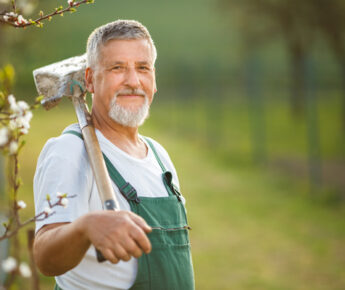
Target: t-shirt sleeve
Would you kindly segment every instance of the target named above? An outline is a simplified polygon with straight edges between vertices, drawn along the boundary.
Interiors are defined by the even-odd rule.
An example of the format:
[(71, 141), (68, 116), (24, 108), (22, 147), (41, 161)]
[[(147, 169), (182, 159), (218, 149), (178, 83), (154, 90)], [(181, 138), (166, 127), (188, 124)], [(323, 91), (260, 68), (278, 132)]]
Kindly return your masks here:
[(36, 232), (43, 226), (47, 224), (66, 222), (71, 222), (88, 211), (88, 204), (89, 196), (93, 182), (93, 179), (84, 146), (83, 141), (76, 136), (70, 134), (66, 134), (49, 140), (44, 147), (39, 157), (34, 178), (34, 194), (36, 215), (42, 212), (48, 207), (47, 194), (50, 195), (52, 204), (58, 201), (57, 192), (67, 193), (68, 197), (68, 206), (65, 208), (61, 206), (52, 207), (53, 213), (43, 220), (36, 222)]

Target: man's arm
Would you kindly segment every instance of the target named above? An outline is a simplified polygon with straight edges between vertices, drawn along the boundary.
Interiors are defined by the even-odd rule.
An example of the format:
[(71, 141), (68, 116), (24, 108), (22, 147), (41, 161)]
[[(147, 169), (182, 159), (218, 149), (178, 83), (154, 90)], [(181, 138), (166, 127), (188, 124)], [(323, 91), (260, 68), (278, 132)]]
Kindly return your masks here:
[(58, 223), (47, 225), (40, 229), (36, 236), (34, 244), (34, 255), (36, 263), (43, 274), (49, 276), (56, 276), (64, 273), (78, 265), (84, 256), (91, 244), (101, 251), (104, 257), (112, 263), (116, 263), (120, 260), (128, 261), (132, 256), (137, 258), (141, 256), (143, 252), (148, 253), (151, 251), (151, 245), (149, 240), (146, 235), (152, 230), (141, 217), (133, 213), (126, 211), (98, 211), (86, 214), (71, 223)]

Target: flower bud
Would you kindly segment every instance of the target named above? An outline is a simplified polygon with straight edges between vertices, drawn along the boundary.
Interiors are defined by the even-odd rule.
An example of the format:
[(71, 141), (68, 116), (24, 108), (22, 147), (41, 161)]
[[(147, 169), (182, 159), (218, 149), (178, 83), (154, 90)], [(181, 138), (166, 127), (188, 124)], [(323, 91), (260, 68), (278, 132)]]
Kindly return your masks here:
[(23, 200), (21, 200), (17, 202), (17, 206), (19, 209), (23, 209), (26, 208), (27, 205), (26, 204)]
[(5, 272), (9, 273), (15, 271), (17, 267), (17, 263), (16, 259), (12, 257), (8, 257), (7, 259), (2, 262), (2, 268), (4, 271)]
[(8, 130), (5, 126), (4, 128), (1, 128), (0, 131), (0, 146), (2, 146), (6, 144), (7, 144), (8, 140)]
[(9, 150), (10, 154), (13, 154), (17, 153), (18, 147), (18, 143), (16, 141), (12, 141), (9, 146)]
[(22, 262), (19, 267), (19, 271), (22, 277), (27, 278), (31, 277), (32, 273), (30, 268), (26, 263)]
[(61, 205), (65, 208), (67, 208), (68, 204), (68, 202), (69, 202), (67, 198), (62, 198), (60, 202)]
[(45, 207), (44, 210), (44, 214), (45, 212), (46, 216), (50, 215), (53, 211), (50, 207)]
[(56, 194), (58, 198), (63, 198), (67, 197), (67, 194), (65, 193), (57, 192), (57, 194)]

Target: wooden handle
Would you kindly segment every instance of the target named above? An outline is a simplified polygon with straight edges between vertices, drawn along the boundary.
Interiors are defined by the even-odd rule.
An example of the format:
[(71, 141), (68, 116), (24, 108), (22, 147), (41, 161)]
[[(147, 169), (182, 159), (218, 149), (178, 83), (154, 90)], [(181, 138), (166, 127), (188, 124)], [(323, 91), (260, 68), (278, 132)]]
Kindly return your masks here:
[(95, 179), (100, 198), (103, 204), (106, 209), (119, 209), (119, 204), (116, 198), (106, 166), (95, 131), (89, 112), (84, 100), (83, 95), (79, 96), (76, 96), (72, 98), (73, 103), (75, 108), (78, 120), (82, 133), (84, 140), (85, 147), (89, 158), (90, 163)]
[[(81, 96), (73, 96), (72, 99), (76, 112), (78, 120), (82, 133), (84, 139), (84, 143), (89, 159), (90, 163), (95, 179), (100, 198), (105, 209), (112, 210), (119, 209), (119, 204), (114, 192), (101, 150), (89, 112), (82, 94)], [(106, 260), (100, 251), (96, 249), (96, 254), (98, 262), (102, 262)]]
[(85, 145), (88, 155), (93, 172), (97, 186), (100, 197), (103, 204), (107, 209), (109, 208), (107, 204), (110, 201), (115, 201), (115, 208), (119, 208), (111, 182), (104, 160), (93, 126), (89, 125), (81, 130), (83, 135)]

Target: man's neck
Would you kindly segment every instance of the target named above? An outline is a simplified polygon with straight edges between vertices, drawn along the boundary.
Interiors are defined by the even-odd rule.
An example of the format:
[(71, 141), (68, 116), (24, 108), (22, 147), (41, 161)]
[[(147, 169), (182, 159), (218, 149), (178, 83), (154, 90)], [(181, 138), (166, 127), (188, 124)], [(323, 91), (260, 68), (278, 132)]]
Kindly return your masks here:
[(99, 116), (97, 113), (93, 112), (92, 115), (92, 120), (95, 128), (99, 130), (108, 140), (123, 151), (136, 158), (142, 159), (146, 157), (147, 153), (147, 147), (143, 141), (139, 138), (138, 131), (138, 127), (127, 127), (120, 124), (114, 121), (109, 118), (104, 118), (103, 116)]

